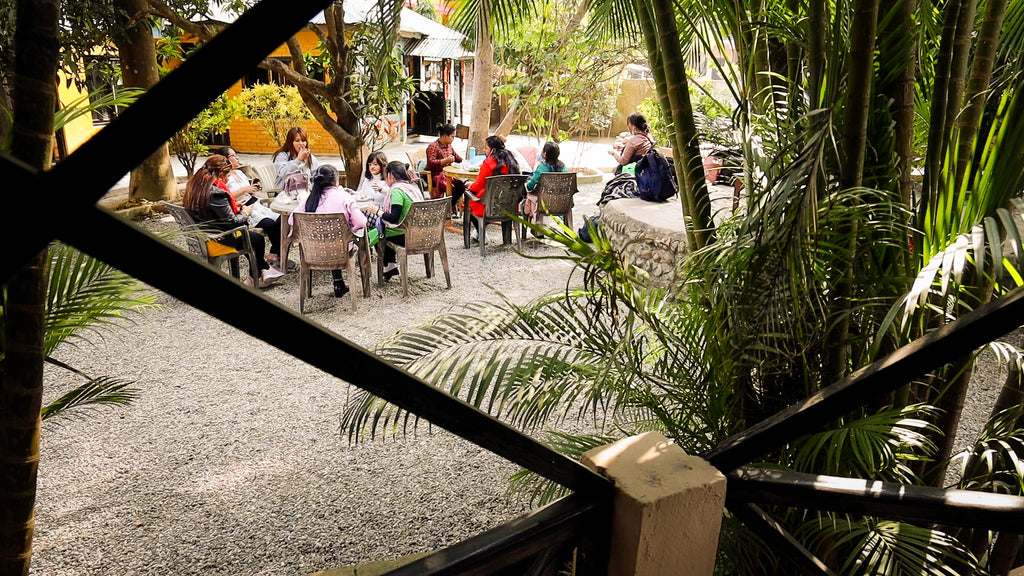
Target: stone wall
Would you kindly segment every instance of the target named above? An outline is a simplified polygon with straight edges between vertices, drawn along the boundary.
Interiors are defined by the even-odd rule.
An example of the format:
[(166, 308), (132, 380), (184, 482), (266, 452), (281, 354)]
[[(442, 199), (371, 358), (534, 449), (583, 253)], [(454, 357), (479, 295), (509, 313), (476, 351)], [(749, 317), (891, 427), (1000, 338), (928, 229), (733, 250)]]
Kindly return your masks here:
[(677, 198), (665, 203), (653, 203), (634, 198), (622, 199), (611, 201), (601, 209), (600, 225), (612, 244), (625, 258), (627, 262), (648, 273), (654, 285), (661, 288), (669, 288), (675, 284), (678, 266), (689, 251), (684, 227), (681, 204)]

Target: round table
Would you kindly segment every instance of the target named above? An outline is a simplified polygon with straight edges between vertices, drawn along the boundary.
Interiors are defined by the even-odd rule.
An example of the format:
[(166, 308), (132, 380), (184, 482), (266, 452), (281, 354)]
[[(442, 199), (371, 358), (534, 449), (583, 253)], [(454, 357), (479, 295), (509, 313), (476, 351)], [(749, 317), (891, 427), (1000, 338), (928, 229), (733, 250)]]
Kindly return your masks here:
[[(467, 180), (475, 180), (479, 174), (479, 167), (473, 170), (467, 170), (453, 164), (443, 168), (443, 173), (447, 176), (446, 181), (446, 193), (449, 198), (452, 194), (453, 179), (456, 178)], [(449, 222), (446, 226), (446, 230), (450, 232), (462, 235), (462, 230), (454, 228)]]
[(281, 262), (280, 271), (287, 274), (288, 270), (288, 254), (291, 241), (291, 227), (288, 221), (290, 214), (299, 206), (299, 199), (289, 200), (285, 194), (278, 194), (270, 204), (269, 208), (280, 215), (280, 253), (279, 257)]

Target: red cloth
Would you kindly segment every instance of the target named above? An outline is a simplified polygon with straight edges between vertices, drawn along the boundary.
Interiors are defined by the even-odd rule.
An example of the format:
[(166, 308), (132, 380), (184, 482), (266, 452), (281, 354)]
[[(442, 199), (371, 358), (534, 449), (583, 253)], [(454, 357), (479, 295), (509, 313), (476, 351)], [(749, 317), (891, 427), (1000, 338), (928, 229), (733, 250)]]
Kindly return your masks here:
[[(486, 188), (486, 178), (490, 176), (509, 173), (509, 168), (507, 164), (503, 166), (500, 172), (495, 172), (497, 161), (493, 156), (488, 156), (482, 164), (477, 179), (466, 187), (476, 196), (482, 198)], [(478, 217), (484, 214), (484, 203), (471, 200), (470, 205), (471, 212)]]
[(214, 185), (228, 193), (229, 202), (234, 213), (237, 214), (241, 209), (236, 200), (231, 193), (225, 181), (221, 179), (217, 179), (214, 181)]

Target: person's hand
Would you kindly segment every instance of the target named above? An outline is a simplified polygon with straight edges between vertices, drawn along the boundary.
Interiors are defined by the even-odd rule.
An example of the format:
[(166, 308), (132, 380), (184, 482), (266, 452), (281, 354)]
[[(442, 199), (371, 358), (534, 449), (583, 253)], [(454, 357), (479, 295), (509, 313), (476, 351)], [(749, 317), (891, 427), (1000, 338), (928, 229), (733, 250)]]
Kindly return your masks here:
[(301, 146), (297, 152), (297, 159), (305, 161), (306, 159), (310, 157), (311, 153), (305, 146)]
[(242, 208), (242, 212), (249, 216), (252, 214), (252, 207), (250, 206), (245, 206)]
[(616, 155), (616, 151), (614, 149), (610, 149), (607, 151), (609, 155), (615, 156)]
[(262, 187), (261, 183), (257, 182), (252, 185), (253, 192), (257, 192), (261, 191)]
[(447, 162), (447, 165), (450, 165), (454, 163), (455, 161), (455, 159), (453, 155), (451, 155), (446, 158)]

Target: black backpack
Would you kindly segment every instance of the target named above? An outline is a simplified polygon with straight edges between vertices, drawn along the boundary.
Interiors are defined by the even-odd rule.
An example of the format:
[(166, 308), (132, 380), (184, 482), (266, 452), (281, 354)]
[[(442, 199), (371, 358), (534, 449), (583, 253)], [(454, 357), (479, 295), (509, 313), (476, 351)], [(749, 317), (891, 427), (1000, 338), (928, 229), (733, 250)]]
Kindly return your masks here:
[(635, 172), (639, 196), (644, 200), (652, 202), (664, 202), (678, 193), (678, 185), (672, 161), (657, 151), (652, 142), (652, 148), (637, 162)]

